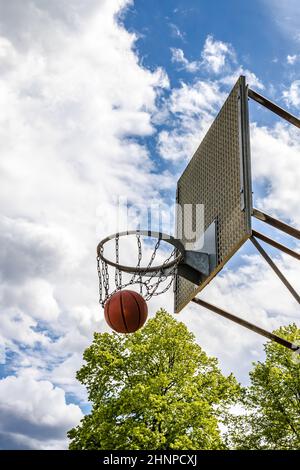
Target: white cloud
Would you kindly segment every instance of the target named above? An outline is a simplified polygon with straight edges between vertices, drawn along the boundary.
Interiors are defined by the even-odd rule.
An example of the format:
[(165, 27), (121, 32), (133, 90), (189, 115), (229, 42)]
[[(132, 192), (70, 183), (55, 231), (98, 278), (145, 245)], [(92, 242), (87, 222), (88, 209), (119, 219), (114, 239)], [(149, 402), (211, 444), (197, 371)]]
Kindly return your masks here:
[(2, 308), (2, 316), (0, 340), (3, 350), (8, 349), (15, 352), (19, 351), (19, 345), (22, 347), (33, 348), (38, 345), (45, 346), (49, 343), (49, 339), (45, 333), (36, 331), (37, 323), (30, 314), (22, 311), (17, 306), (11, 307), (4, 305)]
[[(4, 216), (0, 218), (1, 236), (1, 245), (0, 258), (1, 264), (0, 277), (3, 282), (12, 281), (19, 283), (29, 278), (41, 276), (44, 277), (51, 277), (51, 273), (56, 272), (60, 270), (64, 273), (66, 267), (62, 263), (64, 262), (75, 270), (83, 256), (84, 247), (80, 241), (75, 241), (73, 236), (66, 228), (56, 223), (48, 224), (42, 224), (40, 220), (32, 221), (25, 218), (13, 218)], [(29, 214), (32, 208), (25, 208), (20, 207), (20, 213)]]
[(220, 83), (231, 86), (232, 87), (236, 82), (240, 75), (244, 75), (246, 77), (246, 81), (249, 86), (258, 89), (264, 89), (264, 86), (260, 79), (252, 72), (247, 69), (245, 69), (241, 66), (238, 67), (238, 68), (232, 71), (229, 75), (225, 75), (224, 77), (220, 78)]
[(197, 71), (199, 68), (201, 64), (199, 61), (194, 61), (190, 62), (185, 58), (184, 53), (182, 49), (176, 48), (171, 48), (172, 57), (171, 58), (172, 62), (181, 64), (183, 68), (189, 72), (193, 73)]
[(172, 62), (180, 64), (182, 68), (191, 73), (194, 73), (200, 70), (205, 70), (210, 73), (217, 74), (224, 72), (226, 69), (230, 69), (230, 62), (235, 62), (235, 55), (232, 47), (230, 44), (220, 41), (215, 40), (210, 34), (206, 39), (201, 54), (201, 59), (192, 61), (191, 62), (186, 58), (182, 49), (178, 48), (171, 48), (172, 57), (171, 58)]
[(66, 404), (65, 393), (61, 388), (55, 387), (49, 381), (37, 381), (31, 378), (10, 376), (0, 380), (0, 446), (3, 448), (7, 448), (7, 442), (4, 447), (1, 441), (3, 436), (5, 440), (9, 439), (11, 443), (11, 448), (17, 449), (26, 447), (38, 449), (58, 449), (66, 447), (65, 435), (67, 430), (76, 425), (83, 416), (79, 406), (72, 404)]
[(184, 40), (185, 36), (185, 33), (181, 32), (177, 25), (173, 23), (170, 23), (169, 25), (171, 29), (171, 33), (173, 37), (178, 38), (182, 40)]
[(4, 287), (3, 290), (2, 301), (4, 305), (18, 306), (22, 312), (30, 312), (30, 315), (35, 319), (45, 321), (50, 323), (57, 319), (60, 312), (59, 307), (54, 295), (54, 285), (42, 279), (35, 279), (33, 278), (28, 280), (19, 287), (14, 288)]
[(218, 74), (223, 71), (226, 65), (227, 58), (234, 58), (234, 54), (231, 45), (227, 43), (221, 41), (215, 40), (212, 36), (208, 36), (205, 42), (204, 47), (202, 53), (203, 65), (211, 72)]
[(300, 140), (298, 131), (291, 126), (285, 125), (280, 123), (273, 128), (260, 127), (254, 124), (251, 129), (251, 145), (253, 169), (253, 176), (257, 182), (264, 183), (268, 191), (259, 198), (257, 202), (259, 206), (267, 212), (271, 213), (280, 218), (284, 217), (289, 220), (292, 224), (299, 226), (300, 212), (298, 200), (300, 173), (299, 159), (300, 145)]
[(291, 55), (288, 54), (287, 57), (287, 63), (291, 65), (292, 65), (298, 60), (298, 56), (297, 54)]
[[(24, 399), (15, 409), (16, 416), (25, 416), (21, 424), (10, 431), (9, 422), (18, 422), (11, 413), (4, 423), (8, 439), (15, 439), (20, 447), (65, 447), (65, 431), (81, 417), (79, 407), (65, 404), (63, 390), (74, 392), (83, 400), (84, 394), (76, 382), (75, 371), (79, 366), (83, 350), (90, 343), (94, 330), (104, 330), (103, 313), (99, 307), (95, 251), (97, 242), (114, 224), (117, 196), (126, 194), (132, 202), (147, 203), (150, 199), (160, 200), (160, 189), (170, 189), (171, 175), (167, 172), (155, 173), (147, 148), (134, 139), (155, 133), (152, 118), (157, 112), (157, 99), (170, 82), (162, 68), (150, 71), (140, 65), (134, 50), (136, 37), (125, 30), (119, 18), (123, 8), (132, 2), (124, 0), (89, 0), (83, 4), (80, 0), (44, 2), (4, 2), (0, 0), (1, 9), (0, 66), (0, 102), (2, 111), (0, 119), (1, 183), (1, 249), (1, 360), (5, 350), (15, 352), (9, 366), (20, 378), (7, 377), (1, 384), (7, 395), (14, 396), (23, 385), (34, 393), (47, 395), (58, 401), (57, 414), (49, 412), (54, 424), (44, 422), (42, 405), (24, 393)], [(31, 421), (26, 418), (25, 401), (32, 402), (32, 421), (42, 420), (48, 439), (31, 434)], [(60, 388), (52, 388), (57, 382)]]
[[(200, 60), (189, 61), (185, 56), (183, 50), (178, 48), (171, 48), (172, 62), (180, 64), (182, 68), (191, 73), (194, 73), (198, 71), (205, 71), (209, 73), (218, 74), (218, 83), (227, 86), (233, 87), (240, 75), (245, 75), (247, 83), (252, 87), (259, 89), (264, 89), (264, 86), (260, 79), (251, 71), (241, 66), (236, 66), (236, 55), (233, 47), (229, 44), (214, 40), (212, 36), (207, 36), (201, 55), (202, 59)], [(211, 78), (206, 81), (210, 82)]]
[(0, 73), (4, 73), (4, 74), (12, 68), (15, 64), (17, 57), (16, 51), (12, 45), (9, 40), (4, 37), (0, 37)]
[[(203, 71), (208, 74), (208, 78), (198, 79), (189, 84), (182, 82), (180, 87), (173, 89), (165, 105), (162, 117), (169, 127), (160, 132), (158, 138), (158, 148), (162, 157), (171, 161), (176, 161), (189, 158), (195, 151), (227, 96), (223, 91), (224, 85), (232, 87), (241, 75), (246, 75), (247, 83), (257, 89), (263, 89), (264, 85), (254, 73), (236, 64), (235, 51), (231, 45), (214, 39), (210, 34), (206, 39), (201, 55), (201, 60), (189, 62), (181, 49), (172, 48), (172, 61), (180, 64), (186, 70), (190, 72)], [(213, 82), (211, 78), (211, 73), (217, 76)]]
[[(36, 375), (43, 380), (48, 380), (52, 383), (61, 388), (66, 392), (71, 394), (77, 398), (80, 402), (84, 404), (88, 403), (87, 391), (85, 387), (77, 381), (74, 380), (76, 373), (80, 368), (82, 364), (82, 352), (75, 352), (69, 356), (48, 373), (45, 371), (41, 374)], [(72, 349), (78, 351), (80, 346), (84, 350), (90, 343), (88, 344), (83, 336), (75, 332), (59, 344), (60, 347), (64, 346), (67, 348), (64, 350), (70, 352)], [(78, 343), (74, 343), (77, 339)], [(70, 347), (71, 345), (71, 349), (66, 349)]]
[(221, 94), (217, 84), (213, 82), (203, 81), (196, 81), (193, 85), (189, 85), (182, 83), (180, 88), (174, 89), (170, 97), (170, 111), (175, 114), (179, 114), (183, 116), (197, 116), (200, 114), (211, 113), (216, 110), (216, 105), (220, 104), (224, 95)]
[(174, 129), (169, 131), (165, 130), (161, 131), (158, 138), (158, 147), (163, 158), (174, 161), (189, 158), (193, 153), (197, 147), (212, 121), (218, 109), (225, 98), (225, 94), (222, 93), (217, 83), (200, 80), (189, 86), (183, 82), (180, 87), (172, 91), (168, 104), (168, 108), (174, 119)]
[(289, 89), (283, 92), (283, 96), (288, 105), (291, 105), (297, 107), (300, 105), (300, 80), (296, 80), (291, 83), (291, 84)]

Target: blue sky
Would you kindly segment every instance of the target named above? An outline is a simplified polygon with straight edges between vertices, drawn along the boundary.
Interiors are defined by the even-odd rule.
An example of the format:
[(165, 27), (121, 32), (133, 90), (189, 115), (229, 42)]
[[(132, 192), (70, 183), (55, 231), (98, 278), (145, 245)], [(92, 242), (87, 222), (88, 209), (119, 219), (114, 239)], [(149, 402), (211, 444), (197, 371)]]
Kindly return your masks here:
[[(299, 71), (299, 41), (295, 33), (282, 27), (281, 21), (288, 25), (292, 20), (293, 8), (286, 7), (286, 16), (280, 17), (281, 10), (276, 10), (276, 1), (272, 6), (267, 0), (260, 0), (251, 2), (229, 1), (216, 3), (207, 1), (197, 2), (193, 0), (180, 2), (138, 1), (129, 7), (123, 19), (125, 27), (137, 36), (135, 47), (141, 64), (151, 70), (155, 70), (159, 66), (167, 70), (171, 89), (179, 87), (181, 82), (192, 84), (201, 77), (206, 81), (212, 78), (205, 68), (199, 67), (196, 74), (189, 71), (172, 60), (171, 48), (181, 49), (189, 62), (199, 61), (202, 49), (208, 36), (212, 36), (217, 41), (221, 41), (232, 46), (234, 53), (232, 61), (255, 74), (264, 85), (264, 94), (283, 107), (287, 107), (284, 92), (291, 82), (296, 79)], [(277, 123), (279, 118), (250, 100), (251, 118), (261, 125), (269, 125)], [(157, 170), (160, 171), (161, 167), (167, 166), (171, 163), (162, 161), (156, 151), (155, 139), (151, 136), (147, 142), (153, 158), (157, 157)], [(297, 107), (289, 103), (291, 112), (297, 113)], [(176, 170), (186, 167), (185, 162), (176, 166)], [(225, 89), (229, 90), (232, 86), (228, 85)]]
[[(167, 69), (172, 86), (177, 86), (180, 81), (191, 79), (190, 74), (183, 71), (177, 73), (172, 66), (170, 47), (182, 48), (189, 61), (198, 60), (200, 55), (201, 49), (208, 35), (212, 35), (218, 40), (232, 44), (236, 52), (238, 63), (249, 69), (266, 82), (267, 86), (285, 86), (286, 81), (297, 77), (297, 64), (291, 68), (287, 62), (287, 55), (299, 54), (299, 43), (295, 34), (286, 31), (280, 23), (289, 24), (289, 2), (285, 2), (286, 10), (286, 17), (281, 15), (276, 6), (276, 1), (272, 2), (263, 0), (255, 0), (251, 2), (229, 1), (224, 2), (194, 1), (157, 1), (149, 2), (145, 1), (137, 1), (129, 10), (124, 22), (126, 27), (138, 35), (138, 40), (136, 46), (143, 64), (154, 69), (158, 64)], [(277, 99), (281, 100), (281, 96), (277, 94)]]
[[(2, 322), (0, 336), (0, 448), (41, 449), (67, 448), (66, 433), (89, 409), (84, 388), (76, 381), (75, 374), (82, 363), (82, 353), (92, 340), (93, 331), (108, 331), (98, 301), (95, 248), (99, 239), (114, 231), (118, 196), (127, 197), (131, 204), (159, 203), (167, 207), (173, 203), (177, 179), (204, 135), (238, 76), (244, 73), (251, 87), (299, 116), (300, 101), (300, 6), (295, 0), (226, 1), (88, 0), (0, 0), (0, 104), (2, 109), (0, 131), (1, 152), (0, 225), (0, 299)], [(250, 103), (251, 141), (255, 204), (262, 209), (299, 227), (300, 133), (254, 103)], [(251, 247), (246, 245), (202, 294), (206, 299), (249, 319), (270, 330), (294, 321), (299, 324), (299, 312), (293, 299)], [(224, 373), (233, 372), (241, 382), (247, 383), (252, 361), (263, 359), (263, 339), (191, 304), (180, 316), (208, 354), (216, 356)], [(295, 261), (270, 250), (290, 281), (299, 287), (299, 269)], [(172, 297), (171, 293), (151, 301), (149, 309), (151, 316), (161, 306), (172, 309)], [(297, 249), (297, 243), (276, 233), (276, 238)]]

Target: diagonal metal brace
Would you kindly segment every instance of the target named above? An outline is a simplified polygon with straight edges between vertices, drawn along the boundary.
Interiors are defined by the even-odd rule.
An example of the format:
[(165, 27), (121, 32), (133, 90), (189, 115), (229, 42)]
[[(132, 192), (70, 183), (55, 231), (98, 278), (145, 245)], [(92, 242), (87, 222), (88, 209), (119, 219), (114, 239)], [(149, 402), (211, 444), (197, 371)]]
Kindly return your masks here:
[(253, 208), (252, 215), (257, 219), (264, 222), (269, 225), (279, 230), (280, 230), (289, 235), (300, 240), (300, 231), (294, 227), (291, 226), (259, 210), (255, 208)]
[(264, 106), (282, 118), (286, 120), (297, 127), (300, 128), (300, 119), (287, 111), (276, 104), (270, 101), (270, 100), (251, 89), (248, 89), (248, 96), (255, 101)]
[(205, 301), (195, 297), (192, 301), (197, 304), (210, 310), (230, 320), (271, 340), (291, 350), (295, 353), (300, 353), (300, 346), (299, 346), (264, 329), (247, 321), (228, 312), (216, 306)]
[(293, 296), (298, 303), (300, 304), (300, 297), (299, 295), (291, 285), (286, 278), (279, 269), (260, 244), (252, 235), (250, 239), (253, 244), (269, 265), (277, 275)]
[(252, 230), (252, 235), (256, 238), (258, 238), (264, 242), (276, 248), (293, 257), (298, 260), (300, 260), (300, 254), (296, 252), (276, 241), (261, 233), (254, 230)]

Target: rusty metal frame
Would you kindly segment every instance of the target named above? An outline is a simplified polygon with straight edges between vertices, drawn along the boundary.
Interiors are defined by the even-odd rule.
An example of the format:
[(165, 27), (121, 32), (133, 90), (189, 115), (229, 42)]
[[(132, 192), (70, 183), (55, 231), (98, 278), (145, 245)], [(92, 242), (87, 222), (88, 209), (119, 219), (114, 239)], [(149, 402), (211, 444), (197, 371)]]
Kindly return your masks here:
[(252, 99), (273, 112), (282, 118), (286, 120), (297, 127), (300, 128), (300, 122), (299, 118), (296, 117), (290, 113), (260, 94), (255, 91), (251, 89), (248, 89), (248, 96)]
[(284, 232), (285, 233), (299, 240), (300, 240), (300, 231), (293, 227), (289, 225), (255, 208), (253, 208), (252, 215), (253, 216), (257, 219), (264, 222), (273, 227)]
[(253, 236), (270, 245), (277, 249), (278, 249), (287, 254), (293, 257), (298, 260), (300, 260), (300, 254), (294, 251), (282, 244), (259, 232), (255, 230), (252, 230), (252, 234)]
[[(253, 229), (250, 237), (249, 237), (254, 246), (263, 257), (299, 304), (300, 304), (300, 296), (295, 290), (258, 241), (257, 238), (291, 256), (300, 261), (300, 254), (282, 244)], [(300, 346), (292, 343), (247, 321), (201, 299), (196, 297), (191, 300), (197, 304), (218, 314), (271, 340), (297, 353), (300, 353)], [(279, 116), (299, 128), (300, 128), (300, 119), (294, 116), (290, 113), (256, 92), (248, 88), (248, 97), (259, 103)], [(253, 207), (251, 215), (257, 219), (299, 240), (300, 238), (300, 231), (293, 227)], [(243, 192), (243, 186), (240, 191)]]

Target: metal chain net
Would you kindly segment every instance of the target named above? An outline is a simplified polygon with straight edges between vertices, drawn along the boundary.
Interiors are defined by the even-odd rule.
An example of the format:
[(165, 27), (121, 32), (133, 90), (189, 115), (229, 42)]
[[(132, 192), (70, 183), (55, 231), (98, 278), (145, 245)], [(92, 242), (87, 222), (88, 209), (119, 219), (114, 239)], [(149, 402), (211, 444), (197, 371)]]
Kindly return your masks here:
[[(146, 301), (150, 300), (152, 296), (160, 295), (166, 292), (176, 280), (177, 272), (177, 265), (164, 271), (164, 266), (177, 256), (178, 253), (176, 247), (164, 261), (158, 269), (149, 274), (149, 269), (153, 264), (160, 246), (161, 239), (159, 238), (154, 247), (153, 252), (147, 265), (143, 271), (130, 274), (131, 278), (127, 282), (122, 280), (122, 271), (117, 268), (112, 268), (114, 271), (114, 288), (110, 290), (110, 278), (108, 264), (97, 255), (97, 267), (99, 283), (99, 302), (103, 308), (108, 299), (118, 291), (125, 288), (134, 285), (138, 285), (140, 293)], [(137, 268), (140, 268), (142, 259), (142, 247), (140, 234), (136, 234), (138, 255)], [(119, 236), (115, 236), (115, 262), (119, 265)], [(103, 254), (103, 245), (100, 252)]]

